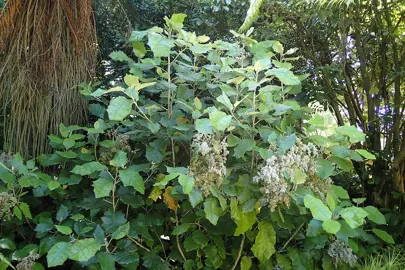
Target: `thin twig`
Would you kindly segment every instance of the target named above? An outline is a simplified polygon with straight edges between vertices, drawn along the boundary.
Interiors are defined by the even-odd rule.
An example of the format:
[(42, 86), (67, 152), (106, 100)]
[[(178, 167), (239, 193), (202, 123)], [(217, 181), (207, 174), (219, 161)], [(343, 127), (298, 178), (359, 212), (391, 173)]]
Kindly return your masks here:
[[(178, 250), (180, 254), (184, 261), (186, 261), (187, 260), (184, 254), (180, 245), (179, 237), (180, 236), (176, 235), (176, 239)], [(175, 211), (176, 222), (176, 226), (178, 226), (179, 223), (177, 213), (177, 208)]]
[(287, 241), (283, 246), (277, 253), (281, 253), (287, 246), (300, 230), (305, 224), (307, 222), (303, 222), (296, 230)]
[(242, 239), (239, 250), (238, 255), (233, 266), (231, 270), (237, 269), (236, 268), (241, 257), (244, 244), (245, 238), (245, 234), (243, 234), (242, 237)]
[(145, 250), (150, 252), (151, 250), (144, 246), (135, 239), (133, 238), (129, 235), (126, 236), (134, 243)]

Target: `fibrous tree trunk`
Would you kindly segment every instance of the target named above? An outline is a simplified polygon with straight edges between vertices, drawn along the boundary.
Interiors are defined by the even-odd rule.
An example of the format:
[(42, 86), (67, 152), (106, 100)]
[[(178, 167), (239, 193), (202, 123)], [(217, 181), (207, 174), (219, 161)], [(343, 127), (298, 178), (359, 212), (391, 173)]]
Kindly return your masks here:
[(4, 151), (11, 152), (20, 152), (26, 157), (33, 157), (50, 150), (47, 136), (52, 133), (57, 133), (59, 124), (63, 123), (66, 125), (79, 124), (86, 120), (86, 101), (81, 97), (77, 84), (93, 79), (96, 61), (96, 40), (91, 0), (8, 0), (0, 14), (0, 108), (2, 108), (4, 117), (3, 144)]

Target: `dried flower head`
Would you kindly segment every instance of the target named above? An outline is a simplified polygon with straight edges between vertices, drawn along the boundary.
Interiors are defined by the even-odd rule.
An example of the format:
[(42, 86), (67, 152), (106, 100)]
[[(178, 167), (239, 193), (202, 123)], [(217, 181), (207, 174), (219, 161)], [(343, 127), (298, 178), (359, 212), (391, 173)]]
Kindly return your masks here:
[(193, 155), (189, 168), (189, 174), (194, 177), (196, 181), (196, 185), (200, 187), (204, 195), (207, 196), (211, 193), (211, 185), (221, 185), (223, 179), (226, 174), (226, 168), (225, 164), (227, 160), (227, 156), (229, 152), (227, 149), (227, 144), (226, 139), (220, 140), (216, 135), (208, 135), (199, 133), (194, 136), (192, 141)]
[(16, 267), (16, 270), (31, 270), (33, 269), (33, 265), (35, 262), (35, 261), (39, 259), (39, 254), (31, 254), (26, 257), (22, 258), (24, 259), (19, 260), (19, 262)]
[(12, 216), (12, 209), (16, 206), (18, 202), (16, 198), (13, 195), (6, 192), (0, 192), (0, 219), (7, 218), (5, 219), (10, 219)]
[(306, 174), (311, 179), (313, 179), (317, 169), (317, 159), (319, 156), (319, 151), (313, 143), (304, 144), (298, 139), (294, 145), (284, 155), (280, 155), (276, 152), (273, 156), (266, 160), (266, 164), (260, 169), (258, 173), (252, 180), (259, 183), (262, 185), (261, 190), (264, 195), (265, 199), (270, 204), (270, 208), (273, 212), (280, 203), (288, 207), (291, 199), (288, 192), (293, 190), (296, 186), (296, 171), (299, 170)]
[(330, 245), (328, 251), (328, 255), (332, 257), (334, 264), (335, 268), (337, 268), (340, 262), (346, 263), (350, 265), (350, 267), (354, 267), (356, 264), (358, 259), (356, 255), (354, 255), (352, 250), (345, 242), (338, 240), (334, 240)]
[(14, 155), (11, 153), (2, 152), (0, 155), (0, 162), (4, 164), (6, 167), (10, 168), (11, 166), (11, 160), (13, 159)]

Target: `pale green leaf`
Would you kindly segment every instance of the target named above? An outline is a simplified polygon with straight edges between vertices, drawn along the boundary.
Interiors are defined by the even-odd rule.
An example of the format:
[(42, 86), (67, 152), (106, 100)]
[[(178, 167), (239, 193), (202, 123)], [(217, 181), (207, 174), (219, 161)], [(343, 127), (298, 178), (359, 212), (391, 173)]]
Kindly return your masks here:
[(371, 230), (380, 238), (386, 242), (390, 244), (395, 244), (395, 242), (392, 236), (386, 232), (382, 230), (374, 228), (374, 229)]
[(72, 169), (72, 173), (84, 176), (85, 175), (89, 175), (95, 172), (100, 171), (107, 170), (108, 168), (104, 165), (98, 162), (94, 161), (93, 162), (89, 162), (82, 165), (77, 165)]
[(356, 149), (357, 154), (358, 153), (362, 156), (367, 159), (374, 160), (376, 159), (376, 156), (366, 150), (362, 149)]
[(119, 150), (115, 155), (113, 159), (110, 161), (110, 165), (116, 167), (124, 167), (127, 163), (128, 162), (127, 153), (121, 150)]
[(184, 194), (189, 194), (192, 190), (194, 186), (195, 182), (195, 181), (194, 177), (187, 175), (181, 174), (179, 177), (179, 183), (182, 185)]
[(283, 68), (274, 68), (274, 69), (267, 70), (265, 74), (269, 76), (274, 76), (278, 78), (283, 84), (288, 85), (297, 85), (301, 84), (300, 80), (295, 76), (293, 72), (287, 69)]
[(204, 211), (206, 215), (206, 218), (214, 225), (216, 225), (219, 218), (223, 213), (221, 207), (220, 207), (217, 199), (212, 197), (209, 198), (208, 197), (204, 203)]
[(135, 190), (136, 190), (142, 194), (144, 194), (145, 190), (145, 186), (142, 177), (134, 166), (131, 166), (124, 170), (120, 170), (119, 173), (120, 178), (124, 185), (125, 186), (131, 186), (135, 188)]
[(325, 231), (332, 234), (335, 234), (340, 230), (341, 226), (339, 222), (334, 220), (327, 220), (323, 222), (322, 226)]
[(168, 57), (170, 54), (171, 49), (175, 46), (173, 40), (166, 37), (161, 34), (153, 32), (148, 33), (148, 44), (152, 51), (153, 51), (154, 57)]
[(386, 224), (386, 220), (385, 217), (376, 207), (372, 206), (368, 206), (363, 209), (368, 213), (368, 214), (367, 218), (372, 221), (376, 223), (377, 224), (381, 225), (385, 225)]
[(121, 121), (131, 113), (132, 105), (133, 104), (132, 100), (126, 98), (122, 96), (120, 96), (111, 100), (111, 101), (107, 109), (108, 115), (109, 115), (109, 119), (115, 121)]
[(100, 249), (102, 245), (92, 238), (88, 238), (86, 239), (78, 240), (72, 245), (71, 246), (69, 250), (69, 259), (82, 262), (86, 262), (87, 261), (96, 254), (96, 252)]
[(57, 242), (48, 252), (47, 257), (47, 261), (48, 267), (53, 267), (63, 265), (67, 259), (68, 259), (71, 245), (69, 242)]
[(314, 219), (322, 221), (330, 220), (332, 217), (332, 213), (326, 205), (320, 200), (308, 194), (304, 198), (304, 203), (307, 208), (309, 208)]
[(264, 262), (268, 260), (276, 251), (274, 245), (275, 247), (276, 241), (276, 233), (273, 227), (273, 225), (265, 221), (261, 221), (263, 222), (260, 222), (258, 227), (259, 231), (255, 239), (255, 243), (252, 248), (253, 254), (254, 254), (256, 258), (258, 258), (260, 262)]
[(111, 236), (113, 239), (118, 240), (126, 236), (128, 233), (130, 229), (130, 225), (128, 222), (118, 227)]
[(226, 114), (226, 113), (219, 111), (214, 111), (209, 114), (209, 117), (211, 125), (217, 130), (220, 131), (224, 131), (230, 126), (232, 118), (232, 116)]
[(354, 229), (360, 226), (364, 223), (364, 219), (370, 214), (361, 208), (352, 206), (341, 210), (339, 214), (340, 214), (350, 227)]
[(95, 198), (99, 198), (106, 197), (110, 196), (110, 192), (111, 192), (114, 186), (113, 180), (102, 178), (99, 179), (93, 182), (92, 187), (93, 185), (95, 196)]
[(57, 230), (58, 231), (63, 234), (66, 235), (70, 235), (72, 233), (72, 229), (69, 226), (55, 225), (55, 227)]

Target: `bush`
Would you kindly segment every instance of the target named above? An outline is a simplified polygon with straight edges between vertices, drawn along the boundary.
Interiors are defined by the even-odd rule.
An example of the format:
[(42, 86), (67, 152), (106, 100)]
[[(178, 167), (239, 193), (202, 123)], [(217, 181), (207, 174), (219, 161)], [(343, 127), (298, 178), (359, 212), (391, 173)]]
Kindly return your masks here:
[(364, 140), (364, 134), (352, 126), (336, 127), (330, 136), (320, 135), (325, 127), (324, 119), (296, 100), (295, 95), (301, 91), (301, 82), (306, 76), (292, 73), (293, 50), (284, 51), (283, 45), (276, 41), (257, 42), (246, 35), (235, 34), (236, 42), (210, 41), (208, 36), (198, 36), (183, 29), (184, 14), (176, 14), (166, 20), (166, 27), (133, 32), (131, 38), (136, 61), (120, 51), (111, 53), (112, 60), (124, 62), (130, 72), (111, 89), (98, 88), (94, 85), (83, 85), (82, 93), (90, 102), (89, 110), (97, 119), (91, 127), (68, 126), (60, 125), (60, 136), (49, 135), (55, 153), (42, 155), (36, 159), (25, 162), (19, 154), (7, 159), (0, 168), (0, 177), (4, 183), (1, 189), (2, 238), (0, 242), (2, 267), (16, 265), (16, 269), (40, 269), (61, 266), (73, 268), (84, 267), (91, 269), (137, 268), (162, 269), (237, 269), (311, 269), (355, 266), (359, 258), (386, 242), (393, 243), (392, 237), (384, 231), (385, 217), (374, 206), (360, 207), (361, 198), (351, 200), (346, 190), (333, 184), (330, 178), (339, 173), (352, 170), (352, 160), (359, 161), (375, 158), (365, 150), (351, 150), (350, 145)]

